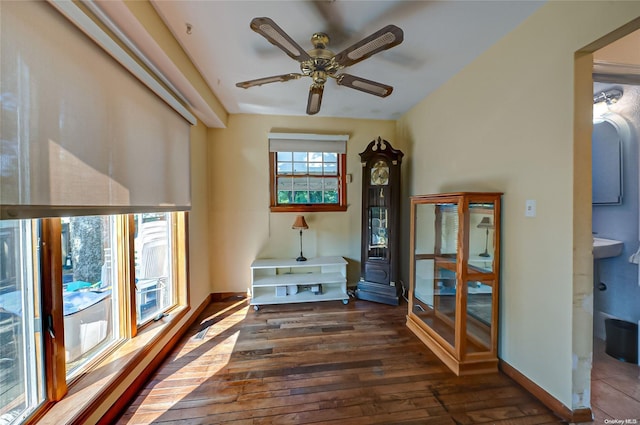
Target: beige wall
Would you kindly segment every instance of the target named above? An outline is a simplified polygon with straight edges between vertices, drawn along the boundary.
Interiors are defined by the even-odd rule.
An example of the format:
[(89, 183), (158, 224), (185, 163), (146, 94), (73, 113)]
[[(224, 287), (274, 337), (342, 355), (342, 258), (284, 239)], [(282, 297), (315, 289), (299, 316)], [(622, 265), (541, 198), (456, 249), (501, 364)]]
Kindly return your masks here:
[[(550, 2), (438, 90), (415, 107), (398, 122), (398, 137), (408, 148), (408, 194), (477, 190), (504, 192), (502, 226), (502, 274), (499, 353), (502, 358), (571, 409), (589, 406), (590, 316), (592, 301), (590, 246), (590, 188), (590, 167), (590, 129), (577, 138), (574, 153), (574, 53), (640, 14), (640, 2)], [(588, 324), (574, 336), (572, 319), (574, 291), (583, 302), (578, 307)], [(526, 199), (537, 200), (537, 217), (525, 218), (524, 212)], [(574, 175), (587, 177), (583, 183), (574, 180)], [(582, 126), (590, 126), (590, 118), (582, 118)], [(574, 154), (585, 160), (574, 165)], [(580, 114), (590, 114), (588, 105)], [(583, 83), (582, 90), (592, 90)], [(574, 248), (579, 252), (574, 262)]]
[(189, 300), (192, 307), (197, 308), (211, 292), (211, 286), (209, 262), (209, 249), (210, 245), (209, 228), (207, 162), (208, 143), (207, 138), (207, 128), (199, 121), (197, 126), (192, 127), (190, 136), (191, 140), (190, 146), (191, 152), (191, 189), (192, 207), (189, 216), (189, 269), (190, 277)]
[(341, 255), (349, 261), (348, 282), (353, 285), (359, 277), (360, 239), (361, 168), (359, 155), (371, 141), (379, 136), (389, 141), (394, 147), (402, 149), (395, 141), (395, 121), (386, 121), (280, 116), (230, 115), (227, 129), (209, 129), (209, 225), (212, 292), (246, 292), (250, 284), (250, 264), (256, 258), (296, 257), (299, 253), (299, 233), (291, 229), (296, 213), (271, 213), (269, 207), (268, 132), (291, 132), (349, 134), (350, 138), (347, 144), (347, 172), (354, 178), (347, 186), (348, 211), (344, 212), (310, 213), (304, 214), (310, 228), (303, 233), (303, 251), (306, 257), (325, 255)]

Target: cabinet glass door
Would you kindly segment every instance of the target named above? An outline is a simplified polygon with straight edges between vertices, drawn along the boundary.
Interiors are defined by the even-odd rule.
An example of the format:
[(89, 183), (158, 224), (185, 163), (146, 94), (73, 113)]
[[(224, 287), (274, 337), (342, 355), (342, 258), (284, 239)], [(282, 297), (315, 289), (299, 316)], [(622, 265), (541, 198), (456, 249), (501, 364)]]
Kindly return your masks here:
[(466, 335), (467, 337), (467, 353), (490, 351), (492, 346), (492, 327), (493, 301), (493, 293), (494, 281), (468, 281), (466, 285), (467, 305)]
[(448, 342), (453, 347), (455, 343), (456, 296), (457, 291), (456, 284), (456, 243), (458, 239), (458, 205), (453, 203), (441, 204), (425, 204), (415, 204), (414, 217), (415, 221), (414, 266), (413, 312), (416, 316)]
[(469, 232), (469, 267), (478, 269), (475, 271), (489, 272), (493, 272), (493, 260), (495, 257), (495, 226), (494, 205), (491, 203), (470, 203), (469, 206), (470, 227)]
[(467, 352), (479, 352), (490, 351), (492, 346), (492, 319), (494, 300), (493, 290), (495, 286), (493, 278), (495, 251), (495, 209), (493, 203), (469, 203), (469, 250), (468, 275), (474, 278), (466, 282), (467, 319), (466, 324)]

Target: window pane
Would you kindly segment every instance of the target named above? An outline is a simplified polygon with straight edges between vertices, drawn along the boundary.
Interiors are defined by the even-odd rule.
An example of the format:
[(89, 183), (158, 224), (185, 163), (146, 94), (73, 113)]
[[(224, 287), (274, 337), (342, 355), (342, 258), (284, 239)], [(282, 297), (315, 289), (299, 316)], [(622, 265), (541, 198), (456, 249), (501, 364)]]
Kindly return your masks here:
[(324, 189), (326, 190), (337, 191), (338, 189), (338, 178), (325, 178), (324, 181)]
[(116, 216), (87, 216), (62, 219), (63, 234), (62, 241), (63, 263), (63, 291), (64, 337), (67, 379), (72, 378), (90, 361), (101, 353), (119, 338), (118, 329), (118, 266), (115, 253), (117, 245)]
[(321, 191), (310, 191), (309, 194), (310, 203), (318, 204), (323, 202), (323, 192)]
[(337, 204), (338, 202), (338, 192), (336, 191), (328, 191), (324, 192), (324, 202), (328, 204)]
[(321, 152), (309, 152), (308, 155), (308, 161), (311, 162), (322, 162), (323, 160), (323, 153)]
[(297, 191), (307, 191), (309, 187), (309, 179), (305, 177), (301, 178), (299, 178), (293, 179), (293, 189)]
[(307, 191), (297, 191), (295, 192), (294, 193), (294, 203), (303, 203), (305, 204), (310, 203), (309, 198), (309, 192)]
[(316, 163), (313, 162), (309, 163), (309, 174), (311, 174), (322, 175), (323, 169), (323, 165), (320, 161), (320, 163)]
[(295, 161), (302, 162), (306, 162), (308, 159), (308, 153), (306, 152), (294, 152), (293, 155), (293, 160)]
[(337, 153), (329, 152), (324, 152), (323, 155), (323, 160), (325, 163), (328, 162), (333, 162), (337, 163)]
[(327, 175), (337, 175), (337, 164), (335, 163), (325, 163), (324, 166), (324, 174)]
[(291, 190), (293, 187), (293, 180), (295, 180), (291, 177), (281, 177), (277, 179), (278, 190)]
[(290, 162), (278, 162), (277, 167), (277, 173), (280, 174), (291, 174), (293, 171), (293, 164)]
[(137, 324), (143, 324), (175, 304), (174, 284), (170, 258), (173, 250), (172, 243), (172, 213), (161, 213), (159, 214), (135, 214), (136, 227), (135, 248), (136, 266), (135, 271)]
[(321, 191), (323, 188), (323, 178), (310, 178), (308, 179), (309, 183), (309, 189), (312, 190), (317, 191)]
[(291, 191), (278, 191), (278, 203), (284, 204), (289, 203), (291, 203), (293, 198), (293, 192)]
[(41, 334), (35, 323), (40, 323), (40, 312), (36, 307), (39, 303), (39, 284), (35, 271), (38, 267), (39, 259), (34, 248), (34, 238), (31, 229), (32, 222), (27, 220), (0, 221), (0, 423), (18, 423), (32, 412), (44, 400), (44, 375), (42, 368)]
[(280, 161), (292, 161), (292, 152), (277, 152), (277, 160)]
[(293, 165), (295, 174), (307, 174), (307, 164), (305, 161), (304, 163), (298, 162), (294, 162)]

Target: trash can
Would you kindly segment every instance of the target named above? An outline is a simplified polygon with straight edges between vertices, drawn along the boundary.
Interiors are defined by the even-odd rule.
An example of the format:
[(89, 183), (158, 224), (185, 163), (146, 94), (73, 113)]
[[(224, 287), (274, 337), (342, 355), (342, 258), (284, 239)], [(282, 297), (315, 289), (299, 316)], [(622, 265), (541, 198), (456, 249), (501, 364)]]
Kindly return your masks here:
[(638, 325), (634, 323), (616, 319), (605, 319), (606, 345), (605, 353), (621, 361), (638, 364)]

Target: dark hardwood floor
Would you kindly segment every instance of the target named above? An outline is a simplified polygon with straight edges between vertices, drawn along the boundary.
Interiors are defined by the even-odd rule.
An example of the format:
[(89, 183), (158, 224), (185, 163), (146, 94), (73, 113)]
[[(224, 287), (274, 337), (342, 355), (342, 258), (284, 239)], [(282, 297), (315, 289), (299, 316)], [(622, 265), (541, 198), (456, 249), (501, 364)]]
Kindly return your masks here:
[(518, 425), (560, 423), (559, 419), (523, 389), (501, 373), (456, 378), (405, 326), (406, 304), (399, 307), (356, 300), (345, 306), (340, 301), (266, 306), (255, 312), (244, 299), (236, 298), (211, 304), (152, 379), (120, 418), (119, 424), (342, 424), (474, 424), (478, 423)]

